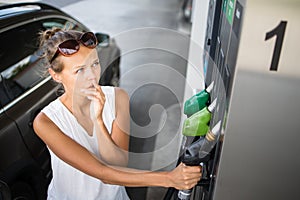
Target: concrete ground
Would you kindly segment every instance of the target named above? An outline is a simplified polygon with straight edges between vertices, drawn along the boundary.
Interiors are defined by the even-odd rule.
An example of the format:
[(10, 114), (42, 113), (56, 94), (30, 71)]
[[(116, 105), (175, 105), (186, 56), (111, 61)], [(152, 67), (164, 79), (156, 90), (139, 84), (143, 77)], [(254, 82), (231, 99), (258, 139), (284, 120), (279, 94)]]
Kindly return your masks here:
[[(130, 159), (129, 166), (140, 169), (155, 170), (169, 170), (174, 168), (177, 160), (180, 143), (182, 102), (184, 91), (187, 60), (188, 56), (190, 24), (182, 22), (180, 11), (181, 0), (112, 0), (108, 1), (100, 0), (83, 0), (79, 1), (71, 0), (62, 1), (54, 0), (45, 0), (45, 2), (61, 8), (85, 24), (94, 31), (107, 33), (116, 40), (121, 49), (122, 54), (121, 61), (121, 72), (120, 87), (126, 90), (130, 97), (131, 130), (130, 151)], [(152, 188), (126, 188), (131, 199), (138, 199), (156, 200), (163, 199), (166, 189), (164, 188), (150, 187)]]

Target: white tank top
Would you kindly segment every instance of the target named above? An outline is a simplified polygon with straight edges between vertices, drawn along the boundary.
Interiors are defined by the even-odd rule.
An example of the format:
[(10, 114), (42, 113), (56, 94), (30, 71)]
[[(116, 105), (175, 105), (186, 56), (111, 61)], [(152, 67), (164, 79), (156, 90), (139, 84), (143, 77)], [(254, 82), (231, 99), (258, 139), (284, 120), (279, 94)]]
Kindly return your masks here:
[[(100, 180), (86, 174), (74, 168), (60, 159), (49, 149), (51, 157), (51, 162), (53, 173), (53, 179), (52, 179), (48, 189), (48, 200), (129, 200), (124, 186), (105, 184)], [(63, 104), (59, 99), (56, 99), (42, 110), (53, 123), (56, 124), (61, 131), (83, 146), (99, 158), (100, 156), (98, 149), (98, 141), (94, 132), (90, 137), (84, 128), (80, 125), (72, 114)], [(109, 133), (111, 133), (113, 120), (115, 119), (115, 92), (113, 87), (105, 86), (101, 86), (102, 89), (106, 97), (106, 101), (103, 110), (103, 121)]]

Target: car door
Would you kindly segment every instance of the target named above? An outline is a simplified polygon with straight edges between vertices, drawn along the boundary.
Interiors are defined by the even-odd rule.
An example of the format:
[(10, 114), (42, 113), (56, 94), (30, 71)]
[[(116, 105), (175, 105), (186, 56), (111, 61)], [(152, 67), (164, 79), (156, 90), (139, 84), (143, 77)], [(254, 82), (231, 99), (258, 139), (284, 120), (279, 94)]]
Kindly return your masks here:
[[(50, 76), (42, 76), (45, 70), (45, 66), (39, 55), (38, 46), (38, 33), (41, 31), (54, 26), (63, 28), (69, 21), (66, 19), (55, 17), (46, 19), (45, 17), (39, 20), (37, 19), (29, 21), (2, 33), (0, 38), (1, 46), (1, 53), (0, 57), (1, 61), (1, 67), (5, 66), (1, 73), (7, 89), (9, 97), (9, 102), (4, 107), (5, 112), (9, 119), (14, 120), (25, 144), (32, 157), (43, 170), (49, 180), (51, 176), (50, 160), (49, 153), (45, 145), (34, 132), (32, 125), (35, 117), (40, 111), (40, 110), (57, 97), (57, 92), (58, 88), (51, 79)], [(78, 26), (73, 24), (74, 29), (78, 28)]]
[[(41, 58), (38, 48), (38, 44), (39, 32), (54, 27), (52, 26), (63, 28), (67, 26), (72, 29), (82, 31), (84, 27), (66, 16), (54, 14), (49, 17), (43, 16), (25, 20), (18, 24), (13, 24), (12, 27), (7, 27), (0, 33), (0, 65), (1, 85), (2, 89), (0, 94), (1, 102), (0, 118), (1, 122), (0, 143), (1, 148), (0, 153), (0, 199), (10, 192), (6, 192), (5, 185), (15, 188), (15, 192), (11, 190), (11, 194), (19, 193), (25, 187), (35, 188), (34, 190), (38, 191), (37, 197), (44, 198), (46, 189), (52, 177), (49, 152), (42, 140), (35, 134), (32, 125), (35, 117), (43, 107), (58, 97), (58, 91), (59, 87), (52, 81), (50, 76), (45, 75), (45, 64)], [(33, 190), (29, 189), (29, 193)]]
[(1, 120), (0, 127), (0, 180), (5, 178), (3, 174), (9, 166), (15, 163), (22, 158), (26, 157), (30, 157), (30, 155), (25, 145), (22, 140), (22, 137), (20, 136), (18, 128), (14, 120), (7, 116), (5, 110), (4, 111), (3, 106), (7, 105), (10, 101), (3, 83), (4, 82), (2, 77), (0, 73), (0, 122)]
[(8, 94), (7, 89), (4, 84), (4, 80), (0, 73), (0, 134), (0, 192), (0, 199), (10, 199), (10, 191), (8, 188), (7, 183), (10, 183), (14, 177), (15, 173), (10, 169), (16, 168), (16, 166), (20, 164), (23, 160), (30, 159), (31, 156), (27, 149), (19, 132), (19, 130), (14, 120), (7, 116), (5, 111), (4, 106), (8, 105), (10, 101)]

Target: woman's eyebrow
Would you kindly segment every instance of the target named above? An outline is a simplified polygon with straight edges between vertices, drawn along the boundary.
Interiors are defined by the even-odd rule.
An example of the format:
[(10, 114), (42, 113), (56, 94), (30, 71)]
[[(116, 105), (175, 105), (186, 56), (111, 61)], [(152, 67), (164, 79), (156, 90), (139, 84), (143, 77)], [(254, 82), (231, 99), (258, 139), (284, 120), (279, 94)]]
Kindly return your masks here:
[[(88, 65), (84, 64), (82, 65), (77, 65), (72, 67), (72, 70), (76, 70), (76, 69), (85, 67)], [(92, 63), (93, 63), (98, 61), (99, 63), (99, 58), (95, 58), (97, 59), (94, 59)]]
[(72, 70), (76, 70), (80, 68), (82, 68), (86, 66), (85, 64), (81, 65), (77, 65), (73, 67), (72, 66)]

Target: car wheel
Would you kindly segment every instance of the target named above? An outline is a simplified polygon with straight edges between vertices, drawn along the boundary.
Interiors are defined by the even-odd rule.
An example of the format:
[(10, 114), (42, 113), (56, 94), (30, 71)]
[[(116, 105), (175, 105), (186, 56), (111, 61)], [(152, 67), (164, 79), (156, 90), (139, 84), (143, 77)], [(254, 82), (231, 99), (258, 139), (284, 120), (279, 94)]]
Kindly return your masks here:
[(0, 180), (0, 200), (4, 200), (8, 199), (10, 200), (11, 198), (11, 193), (9, 188), (7, 184), (4, 182)]
[(33, 188), (27, 183), (23, 181), (19, 181), (15, 183), (11, 186), (12, 199), (15, 200), (33, 200), (37, 199), (35, 197)]
[(25, 170), (22, 174), (22, 175), (15, 179), (15, 181), (10, 184), (11, 195), (13, 200), (36, 200), (45, 199), (47, 196), (47, 184), (48, 186), (46, 179), (42, 176), (41, 172), (37, 170), (34, 172), (31, 171), (33, 168), (30, 170)]

